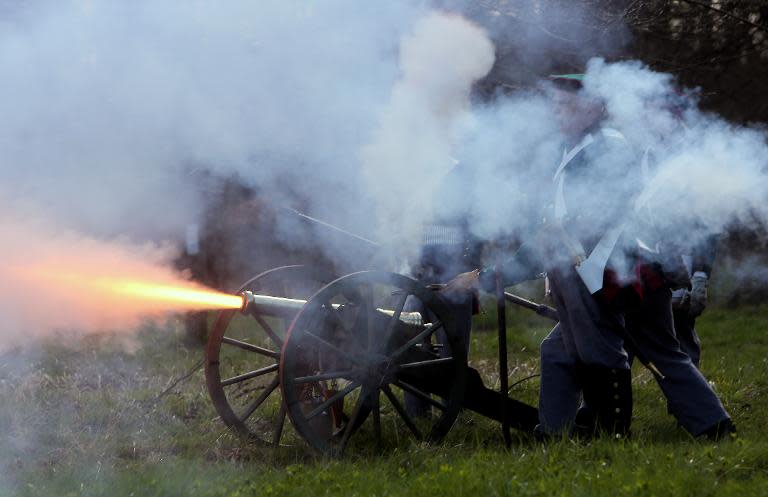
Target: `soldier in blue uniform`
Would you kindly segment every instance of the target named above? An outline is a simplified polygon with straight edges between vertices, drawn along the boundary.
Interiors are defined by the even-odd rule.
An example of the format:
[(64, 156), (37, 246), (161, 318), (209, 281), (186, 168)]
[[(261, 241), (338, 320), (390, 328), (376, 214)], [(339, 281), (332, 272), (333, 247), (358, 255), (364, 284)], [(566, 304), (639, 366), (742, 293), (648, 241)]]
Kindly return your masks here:
[[(624, 344), (624, 313), (601, 291), (610, 253), (617, 242), (622, 212), (626, 210), (626, 196), (622, 191), (628, 166), (625, 141), (617, 131), (598, 127), (602, 110), (599, 102), (582, 100), (573, 93), (558, 94), (558, 106), (567, 124), (565, 131), (571, 140), (553, 177), (555, 197), (552, 209), (546, 216), (546, 221), (512, 258), (499, 268), (505, 287), (532, 278), (543, 271), (547, 274), (560, 321), (541, 344), (541, 384), (539, 407), (540, 433), (548, 435), (571, 432), (582, 395), (592, 407), (597, 422), (603, 430), (622, 435), (629, 431), (632, 408), (630, 362)], [(494, 270), (487, 269), (477, 273), (481, 287), (492, 288)], [(613, 195), (608, 196), (594, 191), (594, 185), (614, 184)], [(610, 169), (590, 167), (598, 163)], [(575, 115), (582, 116), (580, 120), (571, 119)]]
[[(632, 407), (629, 344), (638, 348), (636, 352), (655, 364), (665, 377), (657, 379), (669, 403), (670, 410), (690, 433), (718, 438), (733, 430), (733, 424), (716, 395), (685, 353), (680, 350), (672, 323), (671, 292), (665, 277), (668, 269), (652, 258), (637, 257), (640, 252), (621, 240), (636, 240), (624, 231), (637, 206), (632, 203), (640, 192), (624, 190), (643, 181), (626, 176), (640, 171), (635, 165), (638, 156), (618, 131), (597, 126), (580, 128), (570, 123), (570, 132), (580, 132), (582, 138), (566, 150), (554, 178), (555, 198), (552, 216), (533, 239), (521, 247), (517, 254), (500, 268), (507, 286), (532, 278), (535, 273), (545, 270), (550, 280), (560, 322), (541, 344), (540, 432), (547, 435), (572, 432), (581, 398), (587, 406), (589, 416), (581, 416), (581, 429), (588, 432), (599, 430), (622, 436), (629, 431)], [(560, 97), (566, 99), (563, 117), (571, 116), (584, 103), (567, 101), (580, 96), (572, 94)], [(482, 286), (492, 287), (492, 271), (474, 273)], [(456, 286), (471, 285), (471, 273), (457, 278)], [(628, 284), (623, 282), (632, 274), (638, 275)]]

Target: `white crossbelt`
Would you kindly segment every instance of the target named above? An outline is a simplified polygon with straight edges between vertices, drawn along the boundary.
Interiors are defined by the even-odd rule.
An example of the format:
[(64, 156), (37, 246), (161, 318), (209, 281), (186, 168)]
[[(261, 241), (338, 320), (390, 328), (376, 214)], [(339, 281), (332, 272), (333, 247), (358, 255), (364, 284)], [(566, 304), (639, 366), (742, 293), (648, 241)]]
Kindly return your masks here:
[[(591, 252), (588, 257), (584, 257), (585, 251), (580, 242), (562, 230), (564, 241), (575, 252), (575, 269), (592, 295), (602, 289), (604, 272), (610, 257), (625, 227), (625, 223), (621, 223), (608, 230), (601, 238)], [(564, 194), (564, 185), (566, 174), (565, 168), (585, 148), (595, 142), (592, 135), (588, 133), (581, 142), (563, 156), (561, 163), (553, 177), (553, 181), (558, 181), (555, 202), (555, 220), (561, 225), (568, 212)], [(604, 127), (601, 131), (605, 137), (626, 140), (619, 131)]]

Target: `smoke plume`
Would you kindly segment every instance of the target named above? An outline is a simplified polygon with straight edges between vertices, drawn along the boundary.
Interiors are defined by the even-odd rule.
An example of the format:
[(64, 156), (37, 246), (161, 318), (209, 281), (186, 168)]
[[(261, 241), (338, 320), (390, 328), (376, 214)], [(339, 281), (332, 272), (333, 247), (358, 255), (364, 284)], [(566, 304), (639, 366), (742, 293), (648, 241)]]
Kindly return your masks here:
[[(169, 266), (187, 225), (200, 222), (212, 178), (233, 178), (281, 203), (299, 200), (309, 214), (381, 243), (396, 267), (417, 251), (420, 226), (437, 213), (464, 217), (477, 237), (525, 236), (544, 219), (553, 200), (553, 175), (573, 138), (563, 131), (563, 113), (540, 65), (525, 63), (526, 55), (553, 50), (551, 29), (576, 14), (549, 5), (535, 15), (560, 12), (554, 24), (529, 23), (530, 36), (502, 37), (503, 11), (489, 30), (454, 13), (430, 10), (429, 2), (398, 0), (378, 3), (337, 0), (319, 3), (291, 0), (192, 2), (42, 1), (4, 4), (0, 30), (0, 69), (4, 92), (0, 104), (0, 244), (4, 254), (0, 277), (9, 283), (0, 292), (7, 318), (0, 327), (0, 337), (43, 334), (57, 327), (100, 328), (111, 321), (132, 322), (131, 316), (105, 314), (103, 302), (56, 290), (54, 279), (33, 283), (13, 272), (23, 263), (38, 262), (90, 278), (111, 267), (135, 274), (152, 274), (184, 282)], [(571, 185), (572, 207), (584, 204), (585, 225), (595, 227), (621, 221), (633, 226), (630, 238), (652, 226), (649, 243), (671, 237), (696, 241), (740, 223), (766, 220), (765, 136), (763, 131), (735, 126), (697, 109), (695, 94), (676, 88), (672, 77), (652, 71), (639, 62), (610, 63), (596, 57), (587, 64), (581, 97), (605, 107), (602, 125), (619, 131), (627, 145), (592, 161), (589, 180)], [(499, 65), (493, 42), (500, 42), (524, 64), (504, 66), (502, 74), (518, 71), (529, 87), (469, 104), (472, 86)], [(319, 238), (308, 241), (331, 257), (367, 264), (355, 251), (340, 253)], [(286, 241), (306, 245), (307, 237), (288, 225), (277, 231)], [(441, 2), (465, 13), (472, 12), (470, 3)], [(36, 305), (43, 294), (52, 312), (42, 314)], [(613, 219), (589, 219), (589, 212), (610, 213)], [(522, 10), (509, 18), (514, 26), (526, 19)], [(448, 189), (442, 182), (449, 174), (459, 179)], [(531, 82), (534, 69), (541, 81)]]
[[(0, 32), (0, 72), (3, 76), (3, 97), (0, 102), (0, 206), (4, 213), (0, 241), (5, 257), (0, 276), (5, 281), (19, 281), (10, 268), (55, 258), (59, 271), (77, 269), (85, 280), (115, 264), (138, 275), (173, 274), (168, 266), (188, 224), (199, 222), (207, 197), (208, 177), (234, 177), (279, 199), (304, 199), (311, 213), (357, 232), (368, 224), (368, 209), (350, 209), (367, 198), (359, 186), (359, 154), (398, 74), (397, 42), (423, 10), (412, 1), (393, 1), (377, 7), (336, 0), (320, 6), (301, 1), (229, 2), (103, 2), (56, 1), (22, 2), (5, 6)], [(87, 302), (51, 292), (54, 281), (3, 286), (1, 297), (10, 316), (0, 328), (0, 336), (45, 333), (55, 327), (83, 326), (91, 330), (118, 316), (106, 314), (98, 300)], [(34, 312), (30, 305), (47, 292), (51, 313)]]
[[(577, 165), (565, 170), (565, 196), (568, 206), (567, 228), (579, 238), (597, 240), (613, 226), (625, 226), (615, 257), (633, 256), (641, 245), (654, 251), (689, 254), (701, 244), (734, 228), (748, 229), (768, 222), (768, 147), (765, 130), (734, 125), (713, 114), (699, 110), (695, 91), (677, 87), (671, 75), (655, 72), (638, 61), (610, 63), (596, 57), (586, 65), (582, 88), (565, 97), (547, 81), (540, 82), (537, 89), (498, 97), (474, 110), (474, 127), (463, 142), (462, 160), (471, 163), (464, 202), (475, 232), (482, 238), (508, 234), (527, 239), (553, 216), (557, 190), (556, 173), (566, 152), (575, 148), (585, 135), (592, 135), (600, 145), (584, 149)], [(583, 105), (600, 108), (601, 119), (584, 119), (591, 111)], [(572, 129), (584, 120), (581, 132), (573, 136)]]
[(362, 149), (361, 157), (366, 189), (372, 197), (379, 238), (398, 241), (391, 246), (399, 246), (403, 257), (417, 248), (422, 224), (434, 215), (433, 206), (441, 180), (455, 165), (455, 157), (463, 131), (471, 117), (469, 98), (472, 84), (487, 74), (494, 63), (494, 47), (487, 34), (478, 26), (459, 16), (432, 13), (419, 21), (400, 43), (399, 62), (402, 73), (392, 89), (390, 100), (379, 117), (379, 127), (373, 134), (373, 141)]

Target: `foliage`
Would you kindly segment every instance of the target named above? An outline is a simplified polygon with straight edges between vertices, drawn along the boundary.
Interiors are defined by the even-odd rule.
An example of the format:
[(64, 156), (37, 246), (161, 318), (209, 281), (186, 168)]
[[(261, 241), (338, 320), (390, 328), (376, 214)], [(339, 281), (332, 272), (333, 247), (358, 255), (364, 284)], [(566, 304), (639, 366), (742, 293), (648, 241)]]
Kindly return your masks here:
[(639, 59), (654, 69), (674, 74), (684, 86), (701, 89), (703, 106), (737, 122), (768, 122), (768, 103), (764, 98), (765, 81), (768, 75), (768, 3), (762, 0), (585, 0), (578, 2), (555, 0), (531, 2), (507, 0), (478, 0), (470, 3), (459, 0), (436, 0), (449, 8), (460, 6), (465, 13), (489, 30), (497, 46), (497, 64), (485, 83), (486, 88), (515, 88), (548, 73), (582, 72), (588, 58), (599, 56), (611, 59)]

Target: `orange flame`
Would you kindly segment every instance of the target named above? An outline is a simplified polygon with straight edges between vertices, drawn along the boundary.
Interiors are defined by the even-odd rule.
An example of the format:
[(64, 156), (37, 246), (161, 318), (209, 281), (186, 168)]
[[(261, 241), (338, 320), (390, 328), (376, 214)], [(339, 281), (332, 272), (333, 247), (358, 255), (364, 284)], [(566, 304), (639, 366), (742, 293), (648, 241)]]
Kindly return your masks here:
[(47, 224), (6, 218), (0, 208), (0, 239), (3, 255), (0, 259), (0, 313), (4, 317), (0, 325), (0, 350), (13, 343), (20, 343), (30, 337), (54, 334), (58, 331), (91, 332), (136, 330), (146, 319), (164, 319), (168, 313), (217, 309), (236, 309), (242, 306), (242, 297), (220, 292), (188, 280), (183, 273), (172, 268), (176, 253), (172, 244), (133, 244), (125, 240), (103, 240), (85, 237)]
[(131, 280), (116, 280), (114, 281), (103, 281), (98, 284), (118, 294), (131, 298), (153, 301), (160, 305), (166, 304), (168, 308), (181, 310), (190, 309), (237, 309), (243, 305), (242, 297), (204, 289), (185, 288), (177, 286), (163, 285)]
[(168, 270), (139, 263), (141, 276), (135, 277), (125, 274), (124, 268), (113, 267), (105, 271), (90, 267), (79, 267), (74, 271), (61, 271), (48, 265), (19, 267), (3, 273), (12, 277), (16, 303), (14, 308), (24, 326), (43, 327), (42, 330), (66, 329), (87, 331), (132, 329), (144, 319), (160, 318), (168, 313), (225, 309), (239, 309), (243, 303), (242, 296), (223, 293), (184, 279)]
[(161, 302), (165, 302), (171, 305), (187, 306), (205, 309), (233, 309), (240, 308), (243, 303), (242, 297), (212, 291), (188, 289), (170, 286), (158, 285), (133, 281), (115, 283), (113, 287), (116, 292), (141, 298), (146, 298)]
[(47, 278), (61, 284), (65, 284), (74, 291), (88, 294), (95, 290), (101, 293), (103, 298), (111, 300), (115, 298), (123, 305), (130, 305), (144, 307), (146, 311), (179, 311), (225, 309), (237, 309), (242, 306), (243, 300), (241, 296), (228, 294), (213, 290), (192, 282), (181, 280), (173, 283), (157, 281), (133, 279), (121, 277), (90, 277), (73, 273), (63, 273), (48, 273)]

